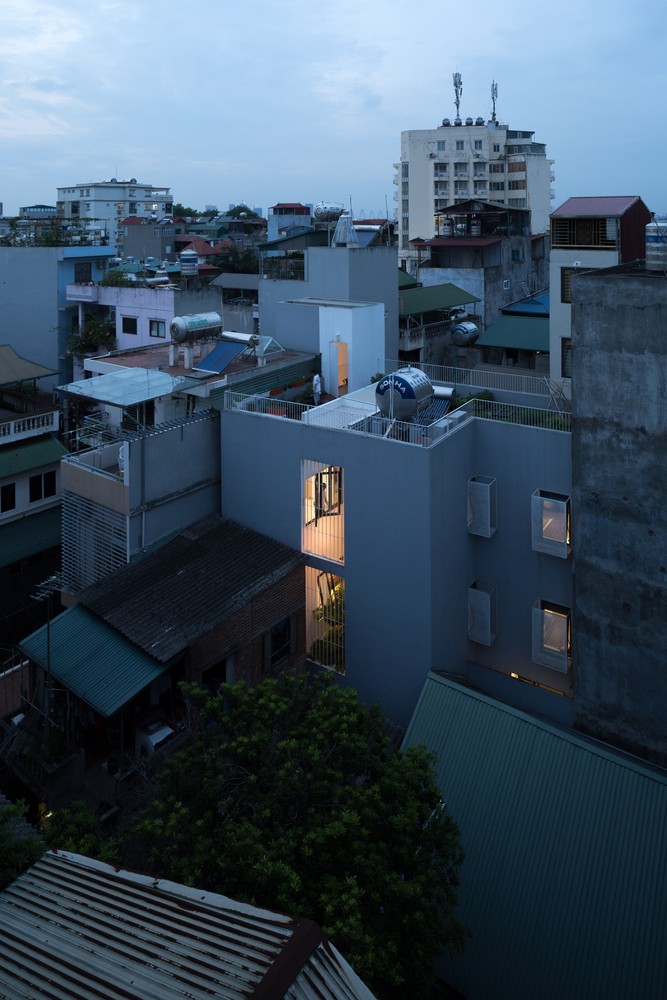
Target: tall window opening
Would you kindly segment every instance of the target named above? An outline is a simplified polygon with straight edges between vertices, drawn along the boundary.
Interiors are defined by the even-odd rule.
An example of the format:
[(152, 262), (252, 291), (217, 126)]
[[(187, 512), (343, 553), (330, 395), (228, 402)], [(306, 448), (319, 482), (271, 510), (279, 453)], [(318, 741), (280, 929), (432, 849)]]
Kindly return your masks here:
[(306, 572), (306, 601), (307, 629), (306, 640), (309, 659), (340, 673), (345, 673), (345, 581), (339, 576), (310, 566)]
[(335, 466), (326, 466), (307, 460), (304, 464), (303, 551), (340, 563), (344, 562), (344, 516), (343, 493), (343, 469)]

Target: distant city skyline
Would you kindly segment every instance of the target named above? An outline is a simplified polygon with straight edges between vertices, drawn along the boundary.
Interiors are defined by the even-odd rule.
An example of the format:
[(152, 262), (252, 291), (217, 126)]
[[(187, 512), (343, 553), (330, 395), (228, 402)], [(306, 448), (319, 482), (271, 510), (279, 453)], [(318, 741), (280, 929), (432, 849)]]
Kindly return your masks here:
[(166, 0), (157, 8), (119, 0), (105, 0), (95, 7), (73, 0), (65, 8), (51, 0), (5, 0), (0, 11), (2, 37), (0, 127), (3, 154), (0, 199), (8, 216), (33, 203), (56, 204), (56, 187), (119, 177), (171, 188), (175, 201), (197, 208), (243, 202), (266, 209), (280, 201), (342, 203), (358, 216), (395, 215), (394, 163), (399, 159), (401, 131), (434, 127), (455, 113), (452, 73), (462, 74), (461, 117), (491, 117), (491, 82), (498, 83), (497, 117), (512, 128), (533, 131), (554, 161), (554, 208), (572, 195), (638, 194), (657, 215), (667, 214), (663, 164), (667, 157), (667, 138), (660, 101), (667, 88), (664, 46), (667, 10), (656, 0), (632, 7), (618, 0), (565, 1), (547, 10), (523, 0), (509, 7), (486, 0), (456, 9), (433, 0), (409, 8), (397, 0), (322, 0), (316, 5), (300, 0), (249, 0), (243, 5), (199, 6), (194, 17), (184, 5)]

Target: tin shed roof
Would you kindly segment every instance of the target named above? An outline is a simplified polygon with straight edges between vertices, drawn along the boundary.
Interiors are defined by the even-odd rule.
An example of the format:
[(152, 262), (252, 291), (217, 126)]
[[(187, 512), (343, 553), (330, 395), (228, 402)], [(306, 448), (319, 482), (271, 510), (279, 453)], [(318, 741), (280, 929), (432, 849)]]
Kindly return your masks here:
[(0, 977), (2, 996), (15, 1000), (46, 995), (64, 1000), (126, 1000), (130, 997), (165, 1000), (275, 1000), (286, 997), (302, 1000), (375, 1000), (371, 993), (313, 921), (294, 918), (235, 901), (225, 896), (119, 869), (69, 852), (49, 852), (0, 894)]
[(67, 610), (23, 640), (18, 646), (27, 657), (37, 663), (93, 709), (105, 718), (111, 717), (165, 671), (168, 667), (156, 662), (83, 607), (77, 605)]
[(481, 334), (476, 343), (477, 347), (499, 347), (532, 351), (549, 352), (549, 317), (513, 315), (501, 315)]
[(57, 374), (57, 371), (26, 360), (19, 356), (10, 345), (0, 345), (0, 385), (6, 385), (24, 381), (30, 381), (35, 379)]
[(147, 654), (164, 664), (270, 586), (278, 582), (304, 561), (304, 557), (293, 549), (234, 522), (211, 516), (200, 521), (150, 555), (121, 569), (88, 588), (80, 596), (80, 601)]
[(0, 451), (0, 479), (45, 467), (59, 462), (62, 457), (69, 454), (67, 448), (54, 437), (45, 437), (4, 446)]
[(564, 997), (584, 997), (588, 1000), (664, 1000), (667, 970), (667, 777), (629, 758), (511, 708), (436, 674), (429, 674), (403, 743), (407, 747), (422, 744), (437, 753), (436, 775), (443, 799), (459, 826), (466, 857), (461, 874), (459, 918), (473, 930), (462, 957), (442, 959), (442, 973), (447, 983), (472, 1000), (514, 1000), (518, 997), (560, 1000)]
[(636, 203), (640, 201), (639, 196), (592, 196), (590, 197), (572, 197), (561, 205), (551, 214), (551, 218), (600, 217), (619, 217), (623, 215)]
[(475, 303), (481, 301), (478, 297), (451, 283), (413, 288), (401, 288), (399, 292), (399, 311), (401, 316), (413, 315), (440, 309), (448, 309), (468, 303)]

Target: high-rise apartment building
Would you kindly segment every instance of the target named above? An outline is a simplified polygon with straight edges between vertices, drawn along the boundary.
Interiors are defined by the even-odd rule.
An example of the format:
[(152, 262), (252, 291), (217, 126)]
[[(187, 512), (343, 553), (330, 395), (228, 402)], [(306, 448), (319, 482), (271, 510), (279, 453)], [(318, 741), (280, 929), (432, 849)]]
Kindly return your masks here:
[(549, 222), (553, 160), (547, 159), (545, 143), (534, 141), (534, 131), (512, 129), (496, 119), (495, 108), (491, 119), (465, 117), (445, 118), (437, 128), (405, 131), (401, 133), (401, 160), (395, 166), (395, 179), (400, 252), (403, 259), (410, 256), (410, 239), (429, 239), (437, 234), (436, 216), (453, 205), (475, 198), (513, 208), (530, 210), (530, 233), (548, 232)]
[(125, 218), (129, 217), (158, 219), (172, 214), (173, 198), (168, 187), (159, 187), (139, 182), (133, 177), (129, 181), (113, 179), (106, 181), (81, 183), (57, 189), (57, 208), (65, 219), (106, 221), (110, 244), (115, 245), (118, 252), (122, 252), (123, 229), (122, 224)]

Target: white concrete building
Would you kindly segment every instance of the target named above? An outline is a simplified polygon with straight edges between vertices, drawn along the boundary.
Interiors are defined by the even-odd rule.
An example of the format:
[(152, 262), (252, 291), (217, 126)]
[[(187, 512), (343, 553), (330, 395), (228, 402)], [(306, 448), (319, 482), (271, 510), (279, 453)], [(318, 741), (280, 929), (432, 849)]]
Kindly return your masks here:
[(530, 234), (548, 232), (552, 196), (553, 160), (547, 159), (545, 144), (533, 141), (534, 132), (511, 129), (493, 118), (487, 121), (482, 117), (451, 120), (447, 118), (436, 128), (405, 131), (401, 133), (401, 160), (395, 166), (397, 214), (400, 228), (400, 256), (405, 259), (411, 256), (409, 241), (418, 238), (429, 239), (438, 234), (436, 215), (450, 206), (476, 197), (509, 207), (530, 210)]
[(138, 182), (134, 177), (127, 181), (114, 178), (108, 181), (87, 182), (57, 189), (57, 209), (67, 220), (105, 220), (110, 243), (115, 246), (118, 253), (122, 253), (123, 229), (122, 224), (125, 217), (150, 218), (158, 219), (172, 214), (173, 198), (168, 187), (160, 187)]

